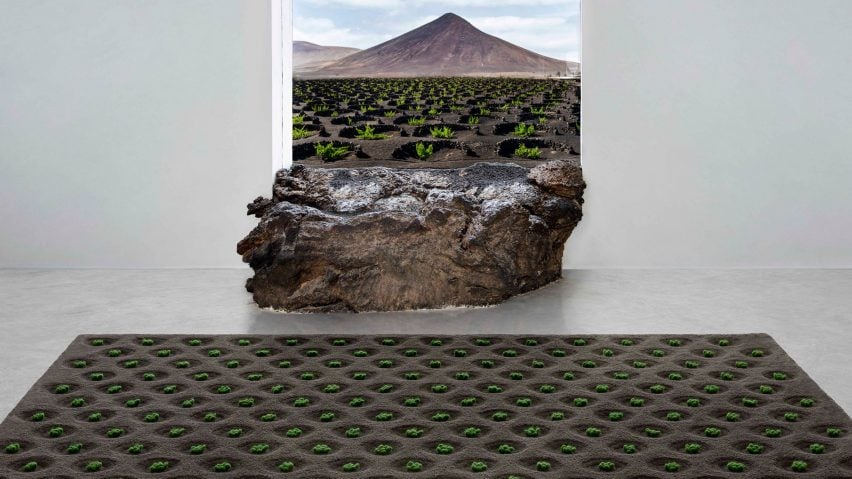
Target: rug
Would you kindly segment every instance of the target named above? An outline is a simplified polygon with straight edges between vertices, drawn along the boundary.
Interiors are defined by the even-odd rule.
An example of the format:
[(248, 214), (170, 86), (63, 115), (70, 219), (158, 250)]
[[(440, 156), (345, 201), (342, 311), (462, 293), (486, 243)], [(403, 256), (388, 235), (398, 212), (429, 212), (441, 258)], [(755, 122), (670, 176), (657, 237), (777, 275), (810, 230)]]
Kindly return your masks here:
[(551, 336), (214, 336), (130, 335), (78, 336), (0, 425), (0, 477), (93, 477), (506, 478), (772, 478), (803, 477), (840, 479), (852, 477), (852, 445), (849, 416), (831, 400), (768, 335)]

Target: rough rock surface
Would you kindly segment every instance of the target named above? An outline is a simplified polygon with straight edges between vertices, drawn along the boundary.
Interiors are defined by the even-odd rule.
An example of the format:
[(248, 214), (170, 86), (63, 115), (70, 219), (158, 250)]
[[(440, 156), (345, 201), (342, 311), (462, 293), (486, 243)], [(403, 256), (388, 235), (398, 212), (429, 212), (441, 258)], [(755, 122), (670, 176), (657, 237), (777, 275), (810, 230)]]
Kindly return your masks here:
[(380, 167), (353, 169), (318, 169), (299, 166), (277, 172), (272, 199), (259, 198), (247, 206), (249, 213), (261, 218), (257, 227), (238, 243), (237, 251), (256, 273), (246, 284), (259, 306), (291, 311), (383, 311), (467, 305), (489, 305), (544, 285), (560, 278), (563, 245), (582, 216), (582, 195), (585, 185), (579, 165), (569, 160), (554, 160), (531, 169), (511, 164), (478, 163), (468, 167), (452, 169), (396, 169)]

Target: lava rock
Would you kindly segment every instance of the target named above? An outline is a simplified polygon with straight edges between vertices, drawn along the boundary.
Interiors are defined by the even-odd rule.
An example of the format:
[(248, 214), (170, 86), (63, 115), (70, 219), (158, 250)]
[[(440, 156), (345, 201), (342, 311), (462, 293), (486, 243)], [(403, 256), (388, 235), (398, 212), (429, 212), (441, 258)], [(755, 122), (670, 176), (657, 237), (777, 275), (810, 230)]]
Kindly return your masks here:
[(258, 306), (289, 311), (314, 312), (349, 311), (386, 311), (498, 303), (514, 295), (535, 289), (560, 278), (563, 246), (582, 216), (582, 196), (585, 186), (579, 164), (571, 160), (555, 160), (530, 169), (513, 164), (477, 163), (469, 167), (452, 169), (334, 168), (311, 168), (299, 165), (277, 172), (271, 200), (257, 199), (248, 206), (249, 214), (260, 216), (260, 222), (237, 246), (237, 251), (256, 273), (246, 284)]

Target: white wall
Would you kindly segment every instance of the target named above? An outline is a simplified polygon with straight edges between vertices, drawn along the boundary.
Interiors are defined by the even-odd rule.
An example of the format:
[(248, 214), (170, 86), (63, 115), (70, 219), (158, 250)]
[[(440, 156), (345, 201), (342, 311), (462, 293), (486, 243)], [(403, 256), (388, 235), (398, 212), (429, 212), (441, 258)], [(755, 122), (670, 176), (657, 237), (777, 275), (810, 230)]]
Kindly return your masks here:
[(263, 1), (221, 0), (88, 0), (66, 1), (1, 0), (0, 5), (0, 267), (213, 267), (242, 265), (234, 245), (255, 223), (245, 215), (245, 203), (271, 189), (271, 133), (270, 116), (271, 67), (269, 2)]
[[(852, 267), (852, 60), (847, 51), (852, 41), (852, 2), (821, 0), (588, 0), (583, 4), (584, 38), (583, 159), (588, 181), (586, 216), (569, 242), (566, 256), (569, 267)], [(244, 215), (244, 203), (270, 190), (271, 128), (270, 12), (267, 1), (215, 0), (85, 0), (69, 1), (1, 0), (0, 15), (0, 266), (85, 267), (189, 267), (241, 265), (234, 245), (255, 223)]]
[(852, 58), (848, 51), (852, 41), (852, 2), (845, 0), (758, 0), (736, 1), (696, 0), (586, 0), (583, 5), (583, 163), (588, 182), (586, 215), (568, 244), (566, 256), (568, 267), (852, 267)]

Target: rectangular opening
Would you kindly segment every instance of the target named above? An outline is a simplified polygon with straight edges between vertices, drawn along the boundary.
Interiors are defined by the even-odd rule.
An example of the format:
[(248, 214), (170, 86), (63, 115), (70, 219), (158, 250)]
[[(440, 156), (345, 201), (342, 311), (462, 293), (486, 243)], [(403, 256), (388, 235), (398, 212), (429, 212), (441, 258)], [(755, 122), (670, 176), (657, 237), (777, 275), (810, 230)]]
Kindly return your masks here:
[(276, 127), (274, 171), (296, 162), (318, 167), (388, 166), (440, 168), (462, 166), (479, 161), (527, 164), (562, 158), (578, 158), (580, 150), (580, 0), (510, 0), (459, 2), (450, 0), (361, 2), (338, 0), (273, 0), (273, 37), (276, 68), (274, 79), (276, 104), (273, 108), (273, 123)]

